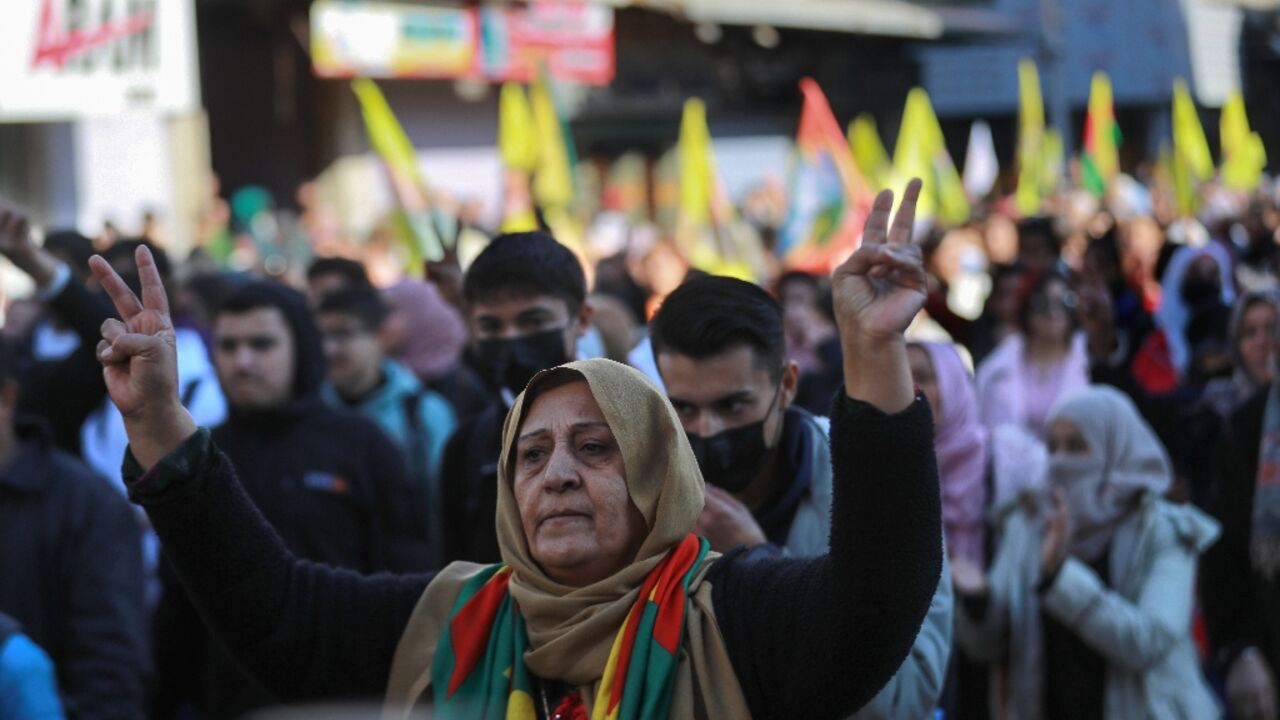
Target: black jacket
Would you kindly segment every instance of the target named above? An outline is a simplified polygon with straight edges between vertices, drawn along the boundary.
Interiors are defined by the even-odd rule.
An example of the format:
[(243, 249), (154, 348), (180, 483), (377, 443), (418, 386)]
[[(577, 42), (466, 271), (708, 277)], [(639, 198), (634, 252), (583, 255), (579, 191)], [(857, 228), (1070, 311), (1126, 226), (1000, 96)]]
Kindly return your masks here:
[(0, 610), (20, 623), (28, 636), (48, 653), (56, 666), (58, 682), (69, 717), (136, 718), (144, 716), (146, 680), (149, 674), (140, 525), (134, 511), (115, 489), (73, 458), (52, 447), (47, 431), (37, 425), (22, 425), (20, 448), (0, 474)]
[[(891, 416), (841, 397), (832, 412), (833, 518), (829, 556), (798, 559), (732, 553), (719, 559), (709, 571), (716, 622), (754, 718), (843, 718), (872, 698), (905, 660), (927, 611), (941, 572), (941, 512), (929, 406), (920, 396), (907, 411)], [(384, 692), (397, 643), (432, 574), (366, 577), (313, 564), (293, 556), (255, 509), (237, 481), (232, 466), (204, 432), (198, 432), (145, 475), (130, 458), (123, 471), (133, 499), (143, 505), (203, 617), (247, 669), (285, 699), (303, 700), (358, 695), (376, 698)]]
[[(328, 407), (316, 393), (323, 374), (317, 333), (300, 295), (285, 288), (268, 287), (264, 291), (279, 299), (281, 309), (294, 331), (297, 362), (295, 391), (300, 397), (282, 409), (248, 414), (233, 410), (230, 419), (211, 433), (232, 464), (244, 488), (291, 552), (309, 560), (364, 573), (424, 571), (430, 569), (427, 529), (404, 458), (392, 441), (370, 420), (354, 412)], [(164, 567), (161, 576), (165, 588), (155, 622), (155, 652), (159, 676), (156, 715), (168, 716), (183, 699), (193, 700), (206, 718), (237, 717), (251, 709), (274, 703), (273, 696), (243, 674), (204, 629), (171, 567)]]
[(1205, 554), (1200, 567), (1200, 592), (1210, 636), (1219, 661), (1226, 666), (1244, 648), (1254, 644), (1261, 650), (1273, 669), (1280, 668), (1280, 583), (1268, 580), (1253, 570), (1249, 550), (1262, 427), (1269, 390), (1262, 390), (1231, 417), (1225, 439), (1220, 448), (1220, 470), (1217, 495), (1210, 508), (1222, 527), (1222, 536)]
[(496, 531), (497, 483), (499, 457), (501, 452), (501, 432), (507, 409), (500, 400), (495, 400), (481, 413), (460, 424), (445, 449), (441, 468), (445, 550), (445, 562), (461, 560), (484, 563), (500, 562)]

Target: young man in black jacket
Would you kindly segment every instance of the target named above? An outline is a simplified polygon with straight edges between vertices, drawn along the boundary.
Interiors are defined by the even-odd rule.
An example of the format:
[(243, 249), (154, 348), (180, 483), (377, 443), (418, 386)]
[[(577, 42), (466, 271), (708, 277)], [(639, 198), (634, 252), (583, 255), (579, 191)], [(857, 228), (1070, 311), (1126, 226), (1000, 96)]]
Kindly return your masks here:
[[(353, 412), (329, 408), (318, 395), (325, 373), (319, 334), (302, 294), (270, 282), (253, 282), (232, 291), (214, 317), (215, 362), (230, 408), (230, 419), (212, 432), (234, 465), (248, 493), (291, 550), (310, 560), (367, 573), (386, 570), (401, 572), (430, 570), (425, 508), (420, 507), (401, 452), (373, 422)], [(205, 718), (238, 717), (246, 711), (274, 702), (272, 697), (240, 672), (206, 632), (172, 573), (164, 573), (165, 591), (156, 619), (156, 654), (161, 683), (157, 711), (166, 712), (183, 699), (194, 700)]]
[(146, 639), (146, 617), (140, 527), (123, 496), (79, 462), (55, 447), (48, 426), (41, 419), (15, 418), (18, 390), (7, 353), (0, 345), (0, 610), (22, 625), (25, 633), (48, 653), (54, 663), (63, 702), (69, 717), (134, 718), (145, 716), (145, 690), (150, 668)]
[(470, 361), (489, 384), (495, 395), (486, 409), (459, 426), (445, 451), (442, 469), (446, 561), (499, 562), (495, 528), (497, 467), (502, 423), (513, 400), (537, 372), (576, 359), (576, 344), (590, 326), (592, 309), (586, 302), (586, 277), (576, 256), (547, 233), (534, 232), (503, 235), (495, 238), (468, 268), (463, 284), (467, 320), (471, 334)]

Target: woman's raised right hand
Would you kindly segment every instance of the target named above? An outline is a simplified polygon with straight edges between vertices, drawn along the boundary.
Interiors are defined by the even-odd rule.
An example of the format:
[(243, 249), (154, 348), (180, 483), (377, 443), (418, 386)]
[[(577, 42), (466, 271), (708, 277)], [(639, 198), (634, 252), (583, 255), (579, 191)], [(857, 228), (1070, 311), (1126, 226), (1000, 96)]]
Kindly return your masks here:
[(196, 431), (196, 424), (181, 403), (178, 387), (175, 335), (164, 289), (155, 261), (150, 251), (144, 246), (138, 248), (135, 256), (141, 281), (142, 301), (100, 255), (91, 259), (90, 268), (112, 301), (121, 319), (109, 319), (102, 326), (103, 339), (97, 347), (98, 356), (104, 367), (104, 377), (109, 395), (123, 416), (133, 455), (144, 469), (149, 469)]

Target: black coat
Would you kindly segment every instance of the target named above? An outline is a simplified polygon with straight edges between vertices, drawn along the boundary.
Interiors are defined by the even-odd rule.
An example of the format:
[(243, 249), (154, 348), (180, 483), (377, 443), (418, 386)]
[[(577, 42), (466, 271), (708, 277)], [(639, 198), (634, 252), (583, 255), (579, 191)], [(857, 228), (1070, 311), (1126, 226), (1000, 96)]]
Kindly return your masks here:
[(1225, 439), (1221, 446), (1217, 495), (1210, 508), (1222, 526), (1222, 536), (1205, 554), (1200, 567), (1200, 592), (1211, 639), (1219, 661), (1226, 666), (1243, 648), (1253, 645), (1260, 649), (1273, 669), (1280, 668), (1280, 583), (1268, 580), (1253, 570), (1249, 550), (1262, 426), (1269, 391), (1264, 390), (1234, 413), (1229, 422)]
[(0, 610), (22, 624), (26, 634), (49, 654), (55, 665), (64, 703), (70, 717), (135, 718), (144, 716), (146, 680), (149, 674), (140, 526), (136, 513), (112, 486), (71, 457), (53, 447), (45, 430), (23, 425), (22, 442), (14, 458), (0, 474)]
[(501, 560), (496, 537), (496, 518), (498, 463), (501, 452), (501, 435), (506, 409), (500, 400), (492, 403), (482, 412), (459, 425), (445, 449), (441, 468), (445, 551), (445, 562), (460, 560), (492, 564)]

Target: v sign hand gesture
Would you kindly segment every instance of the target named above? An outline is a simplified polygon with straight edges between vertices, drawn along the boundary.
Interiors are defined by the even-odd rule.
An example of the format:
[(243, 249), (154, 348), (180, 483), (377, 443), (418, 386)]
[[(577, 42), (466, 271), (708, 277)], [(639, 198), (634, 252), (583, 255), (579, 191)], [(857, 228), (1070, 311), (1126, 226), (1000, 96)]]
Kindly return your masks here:
[(876, 197), (865, 227), (861, 247), (835, 271), (832, 280), (836, 319), (842, 341), (846, 390), (851, 397), (864, 400), (887, 412), (897, 412), (907, 408), (914, 396), (912, 379), (906, 357), (904, 332), (925, 303), (927, 280), (920, 247), (912, 241), (915, 207), (923, 183), (914, 178), (906, 188), (900, 207), (890, 226), (893, 191), (883, 191)]
[(123, 416), (132, 452), (142, 467), (149, 469), (196, 431), (195, 423), (181, 403), (178, 391), (175, 333), (171, 322), (166, 294), (153, 256), (146, 247), (139, 247), (135, 256), (141, 281), (142, 297), (141, 301), (103, 258), (97, 255), (90, 260), (90, 267), (115, 306), (121, 320), (109, 319), (102, 326), (103, 339), (97, 349), (109, 395)]

